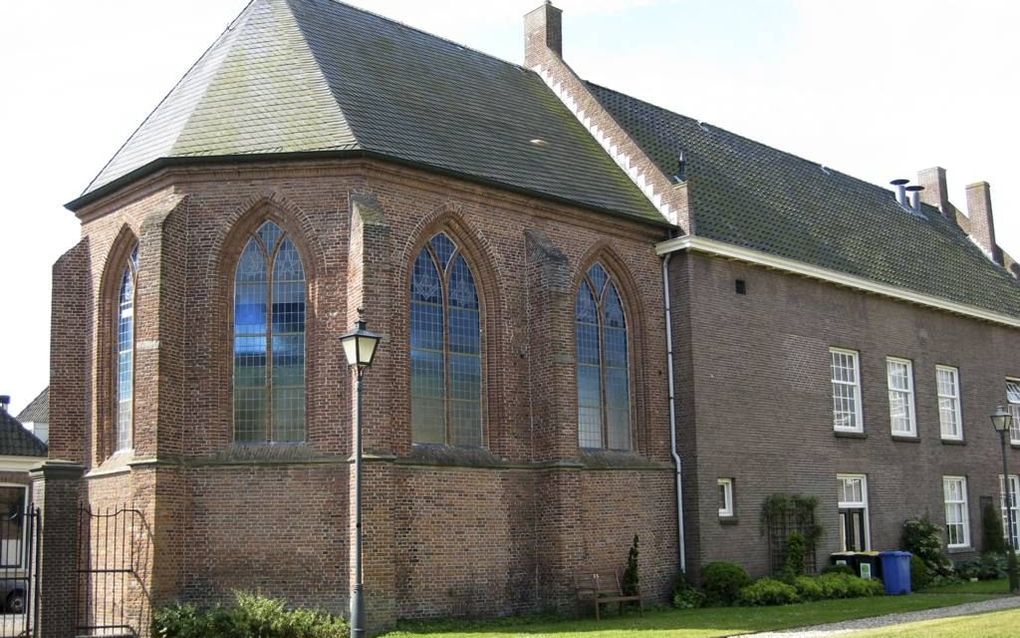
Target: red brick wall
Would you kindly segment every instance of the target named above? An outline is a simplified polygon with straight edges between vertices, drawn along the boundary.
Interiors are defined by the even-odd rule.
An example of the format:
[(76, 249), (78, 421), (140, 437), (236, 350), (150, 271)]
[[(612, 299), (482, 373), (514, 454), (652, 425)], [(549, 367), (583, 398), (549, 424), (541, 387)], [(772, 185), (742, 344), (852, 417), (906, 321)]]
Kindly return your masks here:
[[(758, 519), (763, 499), (775, 491), (818, 496), (818, 521), (826, 529), (817, 554), (821, 563), (838, 547), (836, 473), (867, 473), (872, 547), (879, 550), (897, 548), (904, 519), (926, 514), (940, 526), (944, 523), (942, 475), (967, 476), (971, 540), (978, 550), (981, 537), (979, 497), (998, 495), (999, 439), (986, 416), (1005, 400), (1004, 378), (1020, 375), (1020, 332), (799, 277), (705, 256), (676, 256), (671, 271), (674, 289), (682, 443), (689, 532), (688, 554), (695, 563), (722, 559), (739, 560), (758, 576), (768, 569), (766, 543), (759, 533)], [(833, 434), (829, 356), (830, 346), (860, 351), (865, 439), (841, 438)], [(912, 442), (891, 439), (886, 371), (886, 356), (912, 359), (919, 440)], [(941, 442), (935, 372), (936, 364), (957, 366), (961, 374), (964, 446)], [(733, 477), (736, 481), (737, 525), (719, 524), (716, 478)], [(735, 294), (734, 279), (746, 280), (747, 296)], [(1013, 468), (1020, 462), (1020, 450), (1011, 451)]]

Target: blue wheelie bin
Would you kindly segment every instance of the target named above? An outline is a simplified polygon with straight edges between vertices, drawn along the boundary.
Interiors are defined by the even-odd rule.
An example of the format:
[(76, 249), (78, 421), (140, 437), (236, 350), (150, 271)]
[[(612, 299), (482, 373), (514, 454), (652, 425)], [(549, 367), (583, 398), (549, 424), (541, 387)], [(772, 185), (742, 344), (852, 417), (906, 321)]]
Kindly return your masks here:
[(886, 594), (890, 595), (911, 594), (911, 574), (910, 565), (912, 553), (903, 551), (886, 551), (879, 554), (882, 567), (883, 579)]

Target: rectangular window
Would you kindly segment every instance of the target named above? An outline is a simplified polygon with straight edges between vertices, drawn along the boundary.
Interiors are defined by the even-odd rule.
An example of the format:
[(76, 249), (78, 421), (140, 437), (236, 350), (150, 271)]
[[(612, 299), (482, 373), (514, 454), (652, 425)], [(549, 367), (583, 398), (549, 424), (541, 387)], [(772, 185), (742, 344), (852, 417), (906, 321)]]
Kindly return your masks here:
[(1000, 509), (1007, 542), (1011, 547), (1016, 548), (1020, 539), (1020, 521), (1017, 520), (1020, 515), (1020, 508), (1018, 508), (1018, 494), (1020, 494), (1020, 480), (1017, 475), (1009, 475), (1010, 488), (1009, 495), (1010, 508), (1012, 512), (1013, 525), (1011, 530), (1008, 521), (1008, 516), (1006, 508), (1006, 496), (1004, 492), (1004, 485), (1002, 475), (998, 475), (1000, 495)]
[(947, 543), (950, 548), (970, 547), (970, 535), (966, 477), (944, 476), (943, 481), (946, 526), (947, 532)]
[(1020, 444), (1020, 379), (1007, 379), (1006, 382), (1008, 409), (1013, 417), (1012, 426), (1010, 432), (1010, 441), (1014, 444)]
[(721, 478), (717, 480), (719, 496), (719, 509), (718, 511), (719, 517), (730, 517), (734, 516), (733, 483), (733, 478)]
[(833, 408), (833, 428), (837, 431), (863, 432), (863, 419), (861, 409), (861, 391), (859, 369), (859, 357), (856, 351), (844, 350), (832, 348), (830, 352), (831, 356), (831, 373)]
[(868, 551), (870, 547), (870, 536), (867, 494), (867, 480), (865, 475), (853, 474), (838, 474), (837, 479), (837, 493), (839, 517), (839, 531), (841, 551)]
[(942, 439), (963, 440), (960, 396), (959, 373), (957, 368), (946, 366), (936, 366), (937, 388), (941, 434)]
[(0, 521), (0, 568), (15, 568), (23, 566), (25, 557), (25, 533), (24, 520), (26, 504), (26, 486), (0, 485), (0, 513), (4, 513)]
[(902, 436), (917, 436), (914, 399), (912, 364), (909, 360), (891, 358), (887, 358), (887, 372), (891, 427), (892, 434)]

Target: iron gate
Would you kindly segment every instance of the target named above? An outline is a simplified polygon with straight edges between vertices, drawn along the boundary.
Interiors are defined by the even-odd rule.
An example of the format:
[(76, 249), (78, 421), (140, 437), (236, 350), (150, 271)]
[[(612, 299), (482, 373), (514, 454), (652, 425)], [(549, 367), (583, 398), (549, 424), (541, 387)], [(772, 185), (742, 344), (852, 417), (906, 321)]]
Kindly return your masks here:
[(0, 636), (7, 637), (35, 636), (34, 618), (38, 614), (34, 586), (37, 581), (39, 510), (25, 505), (23, 488), (17, 488), (21, 496), (8, 500), (6, 511), (1, 511), (0, 528), (0, 613)]
[(78, 579), (76, 597), (79, 636), (138, 636), (149, 621), (148, 595), (140, 572), (146, 556), (151, 549), (149, 531), (140, 510), (121, 507), (95, 512), (83, 505), (79, 513), (79, 532)]

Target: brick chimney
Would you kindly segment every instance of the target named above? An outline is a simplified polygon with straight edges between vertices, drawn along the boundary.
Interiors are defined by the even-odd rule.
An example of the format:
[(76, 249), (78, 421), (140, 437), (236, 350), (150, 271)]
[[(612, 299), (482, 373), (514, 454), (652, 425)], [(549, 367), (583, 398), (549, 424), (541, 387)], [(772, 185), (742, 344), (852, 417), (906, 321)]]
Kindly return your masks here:
[(551, 53), (562, 60), (562, 12), (547, 0), (544, 4), (525, 15), (525, 66), (531, 68), (540, 65)]
[(970, 220), (970, 237), (989, 254), (996, 263), (1002, 265), (1003, 261), (1001, 252), (998, 248), (996, 243), (989, 183), (982, 181), (967, 186), (966, 191), (968, 216)]
[(937, 166), (919, 171), (917, 181), (924, 189), (921, 193), (921, 201), (939, 209), (944, 216), (955, 223), (955, 212), (949, 201), (947, 183), (946, 172), (944, 168)]

